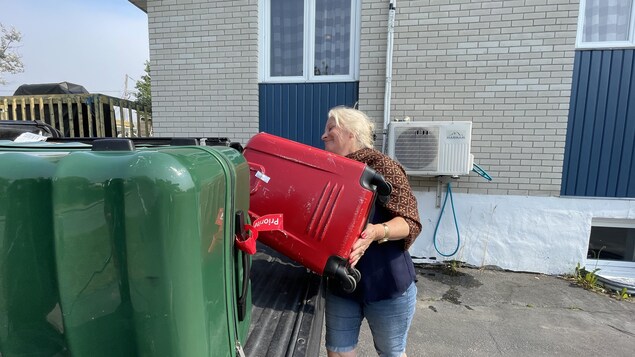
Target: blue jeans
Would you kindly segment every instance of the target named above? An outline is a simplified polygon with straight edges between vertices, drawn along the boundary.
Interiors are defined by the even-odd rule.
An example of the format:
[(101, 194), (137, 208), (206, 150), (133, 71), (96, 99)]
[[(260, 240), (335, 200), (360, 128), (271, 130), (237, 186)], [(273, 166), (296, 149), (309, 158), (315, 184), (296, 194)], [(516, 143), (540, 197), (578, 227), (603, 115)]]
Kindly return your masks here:
[(348, 352), (354, 350), (357, 345), (362, 320), (366, 318), (372, 333), (376, 352), (383, 357), (400, 357), (405, 351), (408, 331), (415, 311), (417, 288), (413, 282), (403, 295), (395, 298), (368, 303), (359, 303), (353, 300), (340, 297), (331, 293), (327, 288), (326, 299), (326, 349), (332, 352)]

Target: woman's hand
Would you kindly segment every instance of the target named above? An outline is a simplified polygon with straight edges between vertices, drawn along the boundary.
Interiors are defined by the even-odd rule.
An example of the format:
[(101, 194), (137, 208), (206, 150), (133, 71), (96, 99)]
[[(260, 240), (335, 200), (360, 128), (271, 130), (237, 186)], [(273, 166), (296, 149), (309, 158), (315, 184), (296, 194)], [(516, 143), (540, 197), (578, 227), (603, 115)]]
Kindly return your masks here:
[(365, 229), (360, 235), (360, 237), (356, 240), (351, 249), (351, 253), (349, 256), (349, 262), (352, 267), (354, 267), (373, 241), (383, 237), (384, 231), (384, 227), (380, 224), (368, 224)]
[[(395, 217), (389, 221), (381, 224), (368, 224), (365, 229), (360, 235), (351, 248), (351, 253), (349, 256), (349, 262), (352, 267), (354, 267), (373, 241), (380, 240), (384, 238), (387, 238), (391, 240), (398, 240), (407, 237), (410, 229), (406, 221), (403, 217)], [(383, 224), (387, 225), (389, 229), (384, 229)], [(386, 232), (389, 235), (385, 236)]]

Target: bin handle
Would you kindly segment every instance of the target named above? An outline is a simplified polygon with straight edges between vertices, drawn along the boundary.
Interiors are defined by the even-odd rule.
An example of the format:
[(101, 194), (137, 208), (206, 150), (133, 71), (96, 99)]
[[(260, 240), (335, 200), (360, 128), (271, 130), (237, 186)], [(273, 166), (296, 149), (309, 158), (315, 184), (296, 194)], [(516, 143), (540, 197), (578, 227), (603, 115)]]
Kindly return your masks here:
[(377, 198), (383, 205), (387, 202), (392, 191), (392, 185), (387, 181), (385, 179), (381, 174), (375, 172), (373, 176), (370, 181), (370, 184), (376, 186)]
[(255, 253), (256, 247), (257, 231), (250, 225), (245, 223), (245, 214), (242, 210), (235, 213), (235, 228), (236, 244), (239, 250), (235, 251), (242, 256), (243, 279), (242, 282), (241, 293), (238, 297), (237, 302), (237, 310), (239, 321), (243, 321), (246, 316), (247, 296), (249, 285), (249, 280), (251, 265), (250, 255)]
[(235, 243), (236, 247), (245, 253), (252, 255), (256, 253), (256, 241), (258, 237), (258, 232), (252, 225), (245, 223), (245, 214), (242, 210), (235, 213)]
[(261, 187), (263, 183), (263, 180), (255, 176), (260, 172), (261, 174), (265, 174), (265, 168), (261, 165), (252, 162), (248, 162), (249, 167), (251, 175), (254, 176), (249, 182), (253, 182), (253, 187), (251, 187), (250, 194), (251, 195), (255, 194)]
[(241, 294), (238, 298), (237, 307), (238, 311), (238, 315), (239, 321), (243, 321), (246, 316), (247, 298), (247, 294), (249, 286), (249, 279), (251, 266), (251, 260), (248, 254), (242, 252), (243, 277), (242, 286), (242, 290)]

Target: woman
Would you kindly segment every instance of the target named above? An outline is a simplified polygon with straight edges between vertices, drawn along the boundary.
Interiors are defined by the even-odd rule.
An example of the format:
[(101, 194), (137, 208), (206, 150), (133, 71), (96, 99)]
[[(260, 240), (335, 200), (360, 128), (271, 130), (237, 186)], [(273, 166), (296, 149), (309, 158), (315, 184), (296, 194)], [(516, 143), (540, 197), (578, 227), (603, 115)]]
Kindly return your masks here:
[(339, 356), (344, 357), (354, 356), (362, 320), (366, 318), (372, 333), (376, 350), (380, 356), (405, 356), (407, 334), (414, 312), (417, 291), (415, 283), (416, 276), (411, 258), (407, 251), (422, 230), (415, 198), (403, 169), (398, 163), (373, 148), (373, 124), (363, 112), (351, 108), (337, 107), (330, 110), (322, 139), (326, 150), (365, 163), (382, 175), (394, 188), (386, 205), (376, 204), (373, 217), (352, 247), (349, 262), (361, 272), (361, 279), (353, 293), (347, 294), (340, 290), (337, 281), (329, 280), (329, 288), (326, 295), (326, 346), (329, 357)]

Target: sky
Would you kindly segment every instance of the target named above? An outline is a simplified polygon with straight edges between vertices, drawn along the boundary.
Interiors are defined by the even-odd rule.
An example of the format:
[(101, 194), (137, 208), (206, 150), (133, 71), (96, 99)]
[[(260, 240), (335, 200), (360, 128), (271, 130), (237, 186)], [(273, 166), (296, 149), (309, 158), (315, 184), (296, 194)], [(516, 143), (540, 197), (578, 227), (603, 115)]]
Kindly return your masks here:
[(91, 93), (99, 93), (122, 98), (125, 88), (125, 81), (128, 76), (128, 91), (134, 91), (135, 84), (144, 73), (144, 62), (149, 59), (149, 48), (147, 15), (135, 6), (126, 0), (0, 0), (0, 22), (7, 28), (15, 27), (22, 35), (22, 39), (17, 48), (17, 52), (21, 55), (25, 72), (17, 74), (4, 73), (3, 77), (8, 83), (4, 85), (0, 84), (0, 95), (12, 95), (17, 87), (23, 84), (69, 82), (82, 85)]

